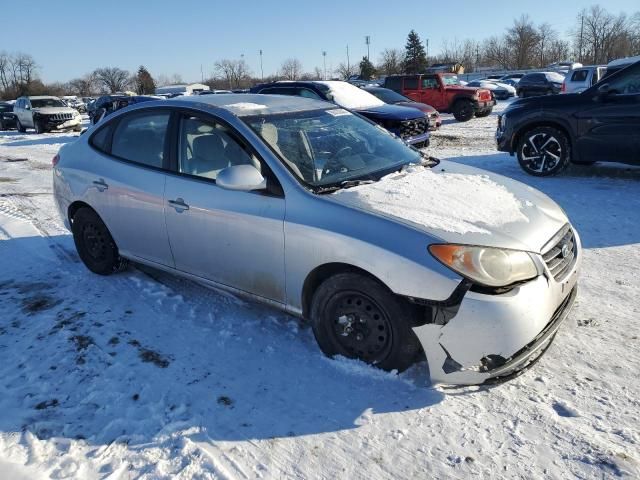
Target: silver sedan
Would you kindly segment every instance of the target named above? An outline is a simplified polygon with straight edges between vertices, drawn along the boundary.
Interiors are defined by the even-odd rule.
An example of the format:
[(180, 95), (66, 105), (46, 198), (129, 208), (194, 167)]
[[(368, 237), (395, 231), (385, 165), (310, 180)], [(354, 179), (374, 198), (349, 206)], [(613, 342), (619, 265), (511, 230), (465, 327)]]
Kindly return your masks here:
[(531, 364), (547, 349), (574, 301), (581, 258), (580, 239), (562, 210), (545, 195), (517, 182), (479, 170), (430, 158), (362, 117), (328, 103), (310, 99), (279, 96), (233, 94), (188, 97), (125, 108), (83, 134), (76, 142), (63, 146), (54, 159), (54, 191), (59, 212), (73, 235), (79, 256), (91, 271), (105, 276), (123, 268), (128, 261), (144, 264), (264, 302), (309, 321), (323, 353), (355, 358), (384, 369), (401, 371), (426, 358), (432, 382), (450, 384), (474, 384), (513, 376)]

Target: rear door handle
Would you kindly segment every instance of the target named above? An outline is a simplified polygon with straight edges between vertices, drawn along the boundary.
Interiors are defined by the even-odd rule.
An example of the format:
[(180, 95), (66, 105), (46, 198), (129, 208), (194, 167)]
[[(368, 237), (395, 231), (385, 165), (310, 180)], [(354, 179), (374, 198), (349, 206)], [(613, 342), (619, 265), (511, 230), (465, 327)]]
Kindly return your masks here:
[(182, 198), (178, 198), (174, 200), (169, 200), (168, 203), (179, 213), (180, 213), (186, 210), (189, 210), (189, 205), (185, 203), (183, 199)]
[(108, 189), (108, 185), (102, 178), (96, 181), (93, 181), (93, 185), (101, 192), (102, 192)]

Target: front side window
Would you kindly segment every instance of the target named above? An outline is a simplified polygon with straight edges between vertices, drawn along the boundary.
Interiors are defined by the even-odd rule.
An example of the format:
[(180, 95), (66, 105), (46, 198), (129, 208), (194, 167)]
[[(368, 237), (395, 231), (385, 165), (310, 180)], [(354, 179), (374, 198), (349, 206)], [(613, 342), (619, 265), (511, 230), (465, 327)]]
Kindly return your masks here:
[(438, 83), (435, 77), (423, 77), (422, 80), (422, 88), (425, 89), (434, 89), (438, 88)]
[(261, 165), (257, 158), (240, 142), (232, 131), (220, 124), (202, 120), (196, 117), (185, 117), (180, 121), (179, 154), (178, 168), (180, 173), (206, 178), (214, 180), (220, 171), (233, 165), (252, 165), (261, 171)]
[(343, 109), (320, 110), (247, 117), (243, 119), (281, 159), (300, 180), (314, 187), (321, 187), (349, 180), (370, 178), (381, 172), (412, 163), (421, 163), (422, 159), (421, 153), (405, 145), (403, 141), (377, 126)]
[(404, 82), (404, 88), (407, 89), (414, 90), (418, 89), (418, 77), (405, 77)]
[(453, 86), (460, 85), (458, 77), (455, 75), (444, 75), (446, 76), (442, 76), (442, 80), (445, 86)]
[(109, 141), (113, 123), (110, 124), (102, 128), (92, 136), (90, 140), (90, 144), (95, 148), (105, 153), (109, 153)]
[(322, 99), (318, 94), (311, 90), (306, 88), (300, 88), (298, 94), (300, 96), (305, 98), (309, 98), (313, 99), (322, 100)]
[(143, 113), (134, 113), (121, 118), (114, 132), (112, 141), (111, 154), (117, 157), (151, 167), (161, 168), (163, 164), (165, 140), (167, 128), (170, 116), (169, 112), (147, 112)]

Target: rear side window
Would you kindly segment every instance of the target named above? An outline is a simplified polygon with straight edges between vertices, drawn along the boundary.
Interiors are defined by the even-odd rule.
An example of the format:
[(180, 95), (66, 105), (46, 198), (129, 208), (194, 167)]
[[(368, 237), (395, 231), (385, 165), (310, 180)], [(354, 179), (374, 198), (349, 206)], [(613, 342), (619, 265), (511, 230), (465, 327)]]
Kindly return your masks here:
[(275, 87), (271, 88), (267, 88), (263, 89), (258, 93), (264, 94), (283, 95), (297, 96), (296, 95), (297, 93), (295, 88), (281, 87)]
[(587, 80), (588, 72), (587, 70), (578, 70), (572, 73), (571, 80), (573, 82), (583, 82)]
[(321, 100), (321, 98), (318, 94), (311, 90), (306, 88), (300, 88), (298, 94), (300, 96), (306, 98), (316, 99)]
[(90, 140), (90, 144), (95, 148), (105, 153), (109, 153), (109, 144), (112, 128), (112, 124), (110, 123), (101, 129), (92, 136)]
[(407, 89), (418, 89), (418, 77), (405, 77), (404, 84), (404, 88)]
[(111, 154), (117, 157), (151, 167), (161, 168), (163, 164), (164, 149), (167, 127), (170, 116), (169, 112), (148, 112), (129, 115), (120, 120), (114, 132), (112, 141)]

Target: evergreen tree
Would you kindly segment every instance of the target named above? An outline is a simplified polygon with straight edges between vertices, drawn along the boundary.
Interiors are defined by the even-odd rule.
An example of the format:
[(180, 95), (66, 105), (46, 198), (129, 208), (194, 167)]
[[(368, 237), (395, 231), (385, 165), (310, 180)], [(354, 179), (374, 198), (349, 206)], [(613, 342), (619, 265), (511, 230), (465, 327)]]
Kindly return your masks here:
[(156, 86), (155, 82), (153, 78), (149, 72), (144, 66), (140, 66), (135, 77), (136, 91), (139, 95), (151, 94), (155, 93)]
[(360, 69), (360, 79), (365, 80), (371, 80), (376, 74), (376, 70), (374, 66), (365, 55), (359, 65)]
[(417, 33), (413, 30), (411, 30), (408, 36), (405, 48), (404, 69), (406, 73), (410, 74), (423, 73), (428, 66), (425, 49)]

